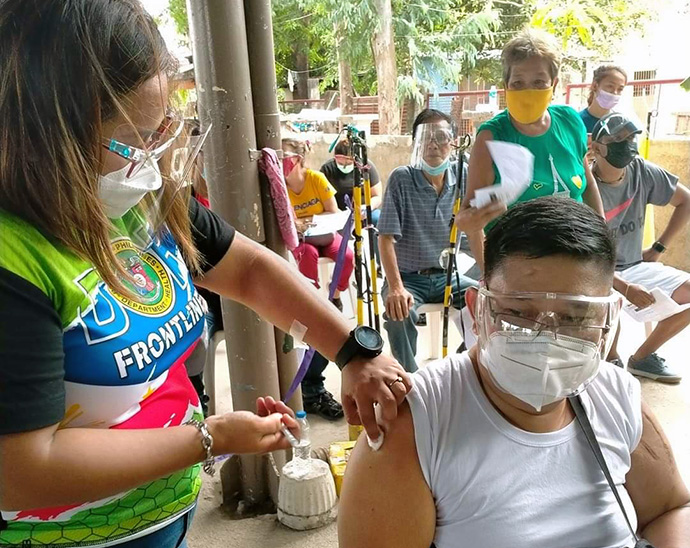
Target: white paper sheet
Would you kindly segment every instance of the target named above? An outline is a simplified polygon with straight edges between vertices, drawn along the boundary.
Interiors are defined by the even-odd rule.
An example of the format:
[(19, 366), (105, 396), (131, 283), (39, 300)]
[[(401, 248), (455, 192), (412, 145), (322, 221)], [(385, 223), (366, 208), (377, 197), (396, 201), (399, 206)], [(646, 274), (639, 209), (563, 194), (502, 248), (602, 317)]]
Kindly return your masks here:
[(343, 228), (346, 223), (350, 213), (349, 211), (340, 211), (336, 213), (326, 213), (313, 216), (312, 222), (314, 226), (309, 227), (305, 233), (305, 236), (316, 236), (335, 233)]
[(534, 155), (525, 147), (512, 143), (491, 140), (486, 142), (491, 157), (496, 166), (501, 178), (501, 184), (478, 189), (475, 193), (475, 197), (469, 204), (478, 209), (496, 201), (499, 201), (507, 205), (513, 203), (527, 188), (533, 179), (534, 161)]
[(659, 288), (653, 288), (650, 292), (655, 299), (655, 303), (643, 309), (639, 309), (628, 301), (623, 308), (632, 318), (639, 322), (658, 322), (683, 311), (690, 308), (690, 304), (680, 305), (676, 302)]

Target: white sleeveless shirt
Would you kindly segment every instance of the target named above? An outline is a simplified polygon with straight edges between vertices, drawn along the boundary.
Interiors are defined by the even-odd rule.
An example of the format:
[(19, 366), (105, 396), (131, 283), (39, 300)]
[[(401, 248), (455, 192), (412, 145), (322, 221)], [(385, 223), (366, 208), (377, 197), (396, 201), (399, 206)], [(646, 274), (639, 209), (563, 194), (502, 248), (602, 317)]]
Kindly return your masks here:
[[(492, 405), (483, 391), (469, 357), (466, 352), (432, 364), (413, 375), (414, 388), (408, 396), (413, 418), (417, 451), (423, 474), (435, 500), (437, 514), (435, 542), (437, 548), (631, 548), (634, 543), (619, 507), (577, 421), (556, 432), (540, 434), (523, 431), (507, 422)], [(631, 522), (636, 528), (636, 517), (632, 502), (624, 486), (625, 478), (631, 464), (631, 454), (642, 436), (641, 398), (639, 382), (626, 372), (608, 363), (602, 363), (599, 373), (583, 395), (583, 403)]]

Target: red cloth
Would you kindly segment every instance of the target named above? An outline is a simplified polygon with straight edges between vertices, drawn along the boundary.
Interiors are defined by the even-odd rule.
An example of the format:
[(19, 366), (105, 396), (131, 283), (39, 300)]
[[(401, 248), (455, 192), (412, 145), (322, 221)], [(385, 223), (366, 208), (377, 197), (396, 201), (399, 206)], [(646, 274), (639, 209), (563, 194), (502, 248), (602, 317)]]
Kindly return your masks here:
[[(319, 257), (327, 257), (336, 262), (342, 238), (340, 234), (336, 233), (334, 239), (329, 245), (319, 247), (303, 242), (292, 252), (298, 264), (299, 271), (308, 278), (314, 281), (315, 286), (319, 288), (318, 263)], [(354, 269), (354, 254), (352, 249), (348, 245), (341, 274), (337, 287), (338, 291), (343, 291), (347, 289), (350, 278)]]

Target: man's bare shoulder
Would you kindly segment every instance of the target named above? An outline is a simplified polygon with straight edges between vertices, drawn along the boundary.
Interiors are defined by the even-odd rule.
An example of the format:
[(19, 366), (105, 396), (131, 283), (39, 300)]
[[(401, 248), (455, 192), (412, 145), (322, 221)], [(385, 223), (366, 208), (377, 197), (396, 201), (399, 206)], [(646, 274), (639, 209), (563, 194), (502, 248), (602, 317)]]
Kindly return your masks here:
[[(428, 548), (433, 538), (435, 527), (435, 506), (431, 492), (424, 479), (417, 455), (414, 436), (414, 426), (409, 405), (406, 400), (399, 408), (397, 418), (382, 426), (384, 441), (382, 447), (377, 451), (371, 450), (364, 434), (360, 438), (349, 460), (341, 497), (339, 512), (339, 541), (342, 548), (365, 546), (376, 546), (380, 548), (404, 546), (411, 548)], [(410, 505), (409, 500), (414, 500), (416, 504)]]

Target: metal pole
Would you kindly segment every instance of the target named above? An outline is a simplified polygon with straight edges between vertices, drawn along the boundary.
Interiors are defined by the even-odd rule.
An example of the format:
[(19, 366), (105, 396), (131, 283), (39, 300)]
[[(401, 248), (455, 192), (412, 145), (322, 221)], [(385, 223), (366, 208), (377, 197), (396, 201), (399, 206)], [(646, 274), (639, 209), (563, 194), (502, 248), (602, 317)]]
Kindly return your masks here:
[[(249, 60), (251, 76), (257, 144), (260, 149), (266, 147), (279, 151), (281, 147), (280, 122), (280, 114), (278, 105), (272, 21), (271, 0), (244, 0), (249, 51)], [(288, 254), (280, 232), (267, 179), (262, 175), (260, 179), (266, 242), (266, 246), (287, 260)], [(295, 352), (285, 353), (281, 351), (285, 337), (285, 333), (276, 328), (275, 333), (281, 396), (286, 394), (297, 372), (298, 366)], [(302, 408), (301, 391), (298, 390), (287, 404), (294, 409), (298, 410)]]
[[(244, 0), (251, 80), (257, 143), (259, 149), (267, 147), (276, 150), (281, 150), (280, 117), (277, 95), (272, 19), (271, 0)], [(270, 184), (265, 174), (260, 174), (260, 183), (266, 241), (268, 247), (287, 261), (287, 251), (280, 232), (270, 191)], [(282, 350), (286, 334), (278, 328), (274, 328), (274, 334), (281, 399), (288, 391), (297, 373), (298, 364), (295, 350), (286, 353)], [(299, 388), (286, 404), (297, 411), (302, 409), (301, 390)], [(269, 469), (269, 483), (273, 501), (278, 504), (278, 481)], [(286, 452), (274, 453), (277, 468), (281, 470), (287, 459)]]
[[(245, 235), (259, 242), (265, 239), (257, 162), (250, 159), (250, 150), (256, 149), (244, 8), (242, 0), (187, 0), (197, 87), (199, 116), (203, 127), (213, 122), (213, 128), (205, 146), (205, 163), (213, 209)], [(244, 306), (224, 299), (222, 303), (234, 409), (254, 410), (256, 397), (266, 395), (279, 396), (275, 342), (273, 328)], [(269, 499), (265, 458), (242, 455), (240, 472), (241, 498), (250, 508), (265, 504)], [(224, 503), (231, 505), (237, 501), (224, 499)]]

